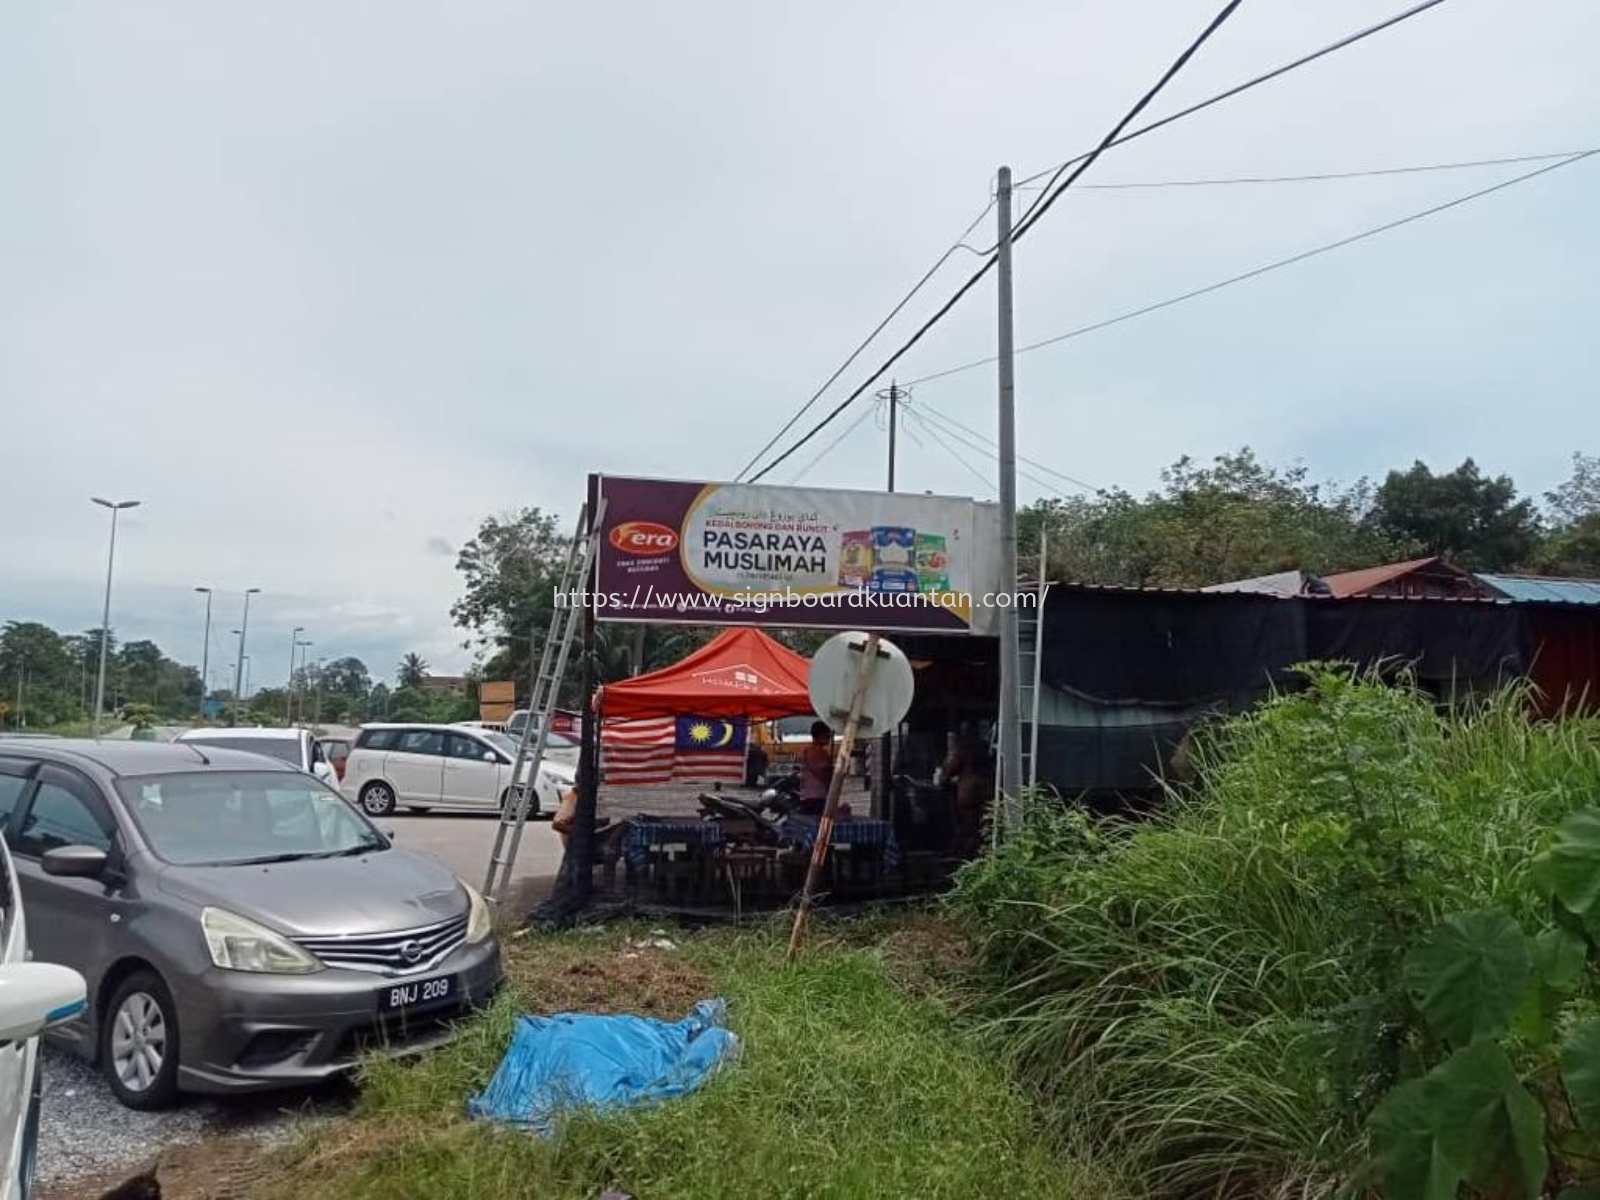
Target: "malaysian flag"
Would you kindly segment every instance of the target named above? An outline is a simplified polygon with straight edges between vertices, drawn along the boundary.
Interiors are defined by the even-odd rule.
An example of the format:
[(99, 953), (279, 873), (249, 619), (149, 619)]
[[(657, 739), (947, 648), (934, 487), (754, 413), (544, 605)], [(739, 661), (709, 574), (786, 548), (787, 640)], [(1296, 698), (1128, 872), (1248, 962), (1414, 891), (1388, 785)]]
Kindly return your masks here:
[(678, 716), (675, 723), (675, 748), (674, 777), (680, 780), (721, 780), (741, 783), (744, 775), (746, 724), (743, 720)]
[(614, 785), (645, 785), (680, 781), (743, 781), (747, 728), (746, 721), (686, 716), (605, 721), (601, 731), (601, 765), (603, 782)]
[(615, 785), (639, 785), (669, 782), (673, 777), (675, 720), (671, 717), (628, 720), (607, 720), (601, 728), (601, 773), (603, 782)]

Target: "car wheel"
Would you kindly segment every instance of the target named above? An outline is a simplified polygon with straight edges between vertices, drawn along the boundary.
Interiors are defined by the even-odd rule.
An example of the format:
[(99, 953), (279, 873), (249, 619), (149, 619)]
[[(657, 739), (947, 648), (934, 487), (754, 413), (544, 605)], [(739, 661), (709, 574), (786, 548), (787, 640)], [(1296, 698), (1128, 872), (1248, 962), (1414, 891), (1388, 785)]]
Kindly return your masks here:
[(368, 815), (376, 817), (388, 815), (394, 811), (396, 804), (395, 793), (389, 785), (379, 780), (366, 785), (360, 792), (360, 802), (362, 810)]
[[(501, 810), (504, 817), (512, 817), (515, 811), (516, 797), (512, 788), (508, 787), (503, 791), (501, 799)], [(527, 819), (536, 819), (538, 815), (538, 805), (537, 796), (530, 797)]]
[(154, 972), (138, 971), (124, 979), (113, 992), (100, 1025), (99, 1050), (102, 1069), (114, 1094), (125, 1107), (147, 1111), (168, 1107), (176, 1097), (179, 1053), (179, 1035), (174, 1004), (165, 983)]

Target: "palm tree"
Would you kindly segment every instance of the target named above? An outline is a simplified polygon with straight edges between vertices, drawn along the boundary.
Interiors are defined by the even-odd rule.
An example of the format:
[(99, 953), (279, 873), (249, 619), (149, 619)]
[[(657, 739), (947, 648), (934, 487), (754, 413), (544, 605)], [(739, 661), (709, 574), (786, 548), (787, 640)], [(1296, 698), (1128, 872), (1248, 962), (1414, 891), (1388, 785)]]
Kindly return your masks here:
[(398, 686), (414, 688), (420, 685), (429, 674), (429, 664), (418, 654), (414, 652), (405, 655), (398, 665), (397, 672)]

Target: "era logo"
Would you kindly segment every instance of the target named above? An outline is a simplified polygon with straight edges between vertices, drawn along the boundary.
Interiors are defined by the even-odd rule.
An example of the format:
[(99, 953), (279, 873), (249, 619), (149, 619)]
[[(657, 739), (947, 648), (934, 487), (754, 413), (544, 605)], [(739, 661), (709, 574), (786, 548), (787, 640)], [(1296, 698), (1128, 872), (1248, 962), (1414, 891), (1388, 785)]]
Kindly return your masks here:
[(609, 540), (613, 547), (626, 554), (643, 555), (667, 553), (677, 548), (679, 538), (676, 532), (669, 527), (657, 523), (641, 521), (630, 521), (616, 526), (610, 531)]

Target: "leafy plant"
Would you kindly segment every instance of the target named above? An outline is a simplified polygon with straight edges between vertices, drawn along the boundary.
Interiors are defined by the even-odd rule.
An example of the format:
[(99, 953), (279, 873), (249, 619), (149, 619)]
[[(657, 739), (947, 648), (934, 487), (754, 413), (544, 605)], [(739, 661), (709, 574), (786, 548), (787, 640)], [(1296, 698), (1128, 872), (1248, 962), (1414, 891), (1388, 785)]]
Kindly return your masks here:
[[(1505, 910), (1487, 909), (1449, 916), (1420, 940), (1405, 958), (1404, 979), (1426, 1031), (1449, 1052), (1423, 1076), (1400, 1084), (1380, 1102), (1369, 1118), (1375, 1165), (1392, 1200), (1424, 1200), (1453, 1195), (1463, 1182), (1490, 1196), (1540, 1196), (1549, 1167), (1546, 1140), (1554, 1140), (1561, 1176), (1580, 1179), (1594, 1172), (1593, 1134), (1600, 1131), (1600, 1018), (1576, 1016), (1588, 1003), (1580, 996), (1600, 897), (1600, 808), (1577, 810), (1561, 823), (1548, 847), (1535, 857), (1530, 877), (1549, 905), (1546, 927), (1532, 940)], [(1529, 1089), (1513, 1064), (1517, 1053), (1546, 1085)]]

